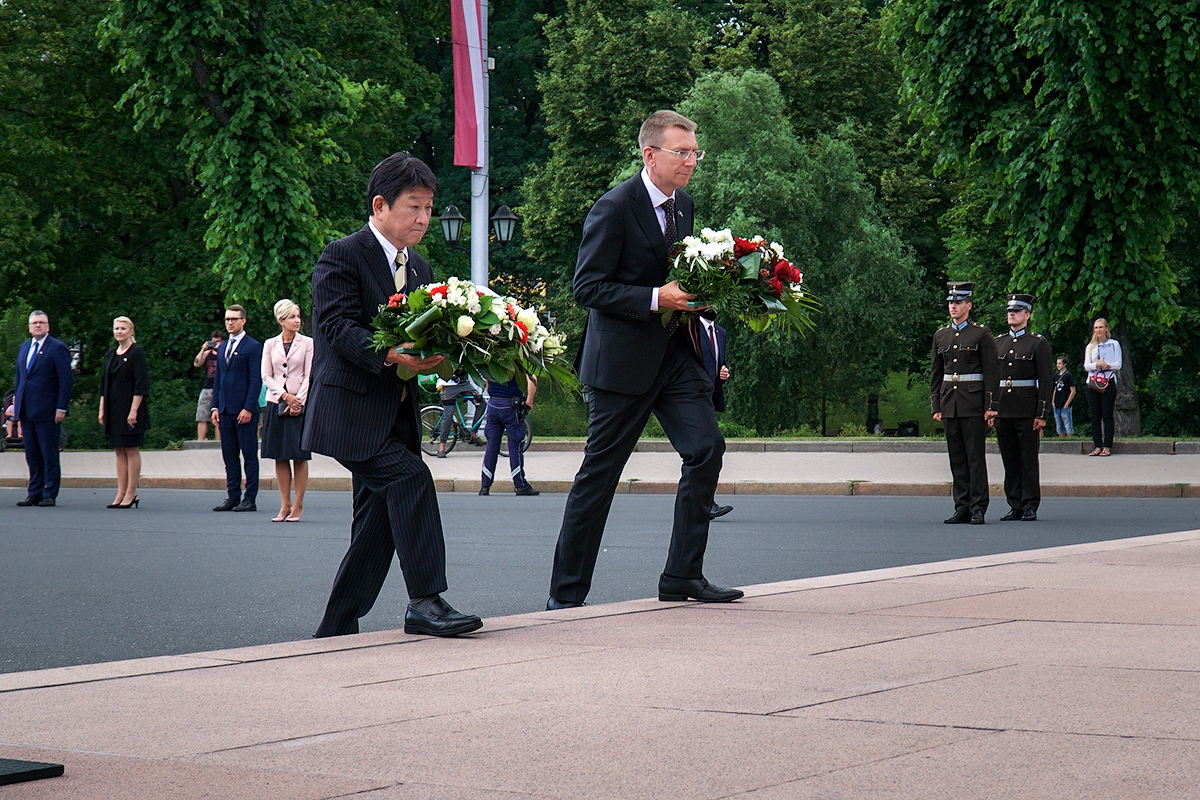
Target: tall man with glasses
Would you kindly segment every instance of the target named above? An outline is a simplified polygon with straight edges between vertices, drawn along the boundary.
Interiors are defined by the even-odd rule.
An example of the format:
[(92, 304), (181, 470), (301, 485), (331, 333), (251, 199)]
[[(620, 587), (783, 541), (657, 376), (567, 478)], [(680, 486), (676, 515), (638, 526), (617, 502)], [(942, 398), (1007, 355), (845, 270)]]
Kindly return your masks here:
[(39, 310), (29, 315), (28, 325), (31, 338), (20, 346), (17, 359), (17, 379), (14, 400), (14, 416), (20, 423), (26, 460), (29, 473), (27, 497), (16, 505), (48, 507), (55, 506), (60, 486), (61, 473), (59, 452), (61, 431), (60, 424), (66, 416), (73, 380), (68, 349), (61, 341), (49, 335), (50, 325), (47, 313)]
[[(212, 420), (220, 432), (221, 448), (226, 469), (227, 499), (213, 511), (255, 512), (259, 477), (257, 442), (258, 421), (260, 412), (259, 399), (262, 383), (261, 373), (262, 345), (244, 332), (247, 317), (245, 309), (238, 304), (226, 308), (224, 320), (229, 338), (218, 347), (212, 398)], [(239, 456), (245, 464), (245, 494), (241, 491), (242, 471)]]
[(683, 190), (704, 153), (697, 149), (696, 123), (672, 111), (657, 111), (644, 122), (638, 135), (645, 169), (598, 199), (585, 220), (573, 286), (575, 300), (590, 310), (578, 362), (580, 379), (589, 390), (589, 431), (583, 462), (569, 494), (554, 560), (548, 610), (581, 606), (588, 595), (605, 525), (619, 477), (651, 413), (655, 415), (684, 461), (675, 503), (674, 524), (665, 568), (659, 580), (659, 600), (680, 601), (691, 598), (706, 602), (729, 602), (743, 596), (742, 591), (710, 585), (702, 573), (711, 511), (725, 444), (716, 420), (713, 402), (714, 385), (700, 357), (698, 327), (694, 323), (664, 328), (660, 312), (698, 310), (688, 304), (695, 299), (666, 277), (674, 244), (693, 231), (693, 201)]

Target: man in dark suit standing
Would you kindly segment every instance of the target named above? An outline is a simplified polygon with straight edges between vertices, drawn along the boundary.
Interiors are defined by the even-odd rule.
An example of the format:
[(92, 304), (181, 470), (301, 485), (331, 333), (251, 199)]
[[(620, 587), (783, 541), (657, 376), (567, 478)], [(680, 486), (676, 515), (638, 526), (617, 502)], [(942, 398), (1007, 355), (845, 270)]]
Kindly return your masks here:
[(17, 379), (14, 400), (14, 417), (20, 421), (29, 476), (27, 497), (16, 505), (50, 507), (55, 506), (60, 486), (61, 473), (59, 452), (61, 423), (66, 415), (73, 381), (68, 350), (61, 341), (51, 336), (48, 315), (39, 309), (30, 314), (28, 322), (31, 339), (20, 346), (17, 359)]
[[(227, 499), (212, 510), (216, 511), (255, 512), (259, 477), (257, 442), (258, 421), (260, 412), (259, 398), (262, 385), (261, 372), (262, 348), (260, 343), (245, 333), (246, 311), (240, 304), (226, 307), (224, 320), (229, 337), (218, 348), (212, 398), (212, 420), (220, 432), (221, 448), (227, 477)], [(240, 458), (245, 464), (245, 495), (241, 492), (242, 472)]]
[(590, 310), (579, 359), (581, 381), (589, 388), (589, 432), (583, 462), (569, 494), (555, 554), (548, 610), (581, 606), (589, 591), (606, 521), (620, 475), (650, 414), (654, 413), (683, 460), (668, 558), (659, 582), (659, 600), (727, 602), (743, 597), (743, 592), (710, 585), (702, 573), (711, 509), (725, 446), (713, 408), (713, 384), (699, 356), (699, 334), (696, 324), (662, 326), (660, 312), (690, 310), (691, 297), (674, 281), (666, 283), (672, 246), (693, 231), (693, 201), (683, 190), (703, 153), (697, 149), (695, 123), (672, 111), (658, 111), (645, 120), (638, 135), (645, 169), (598, 199), (585, 220), (573, 286), (575, 300)]
[[(714, 384), (713, 403), (715, 412), (725, 412), (724, 384), (729, 380), (730, 373), (726, 363), (726, 350), (727, 334), (726, 329), (704, 315), (700, 319), (701, 328), (700, 333), (701, 351), (705, 368)], [(719, 505), (714, 500), (710, 512), (710, 520), (729, 514), (734, 508), (730, 505)]]
[(389, 570), (392, 555), (397, 554), (410, 598), (404, 625), (405, 633), (447, 636), (469, 633), (483, 626), (479, 617), (459, 613), (439, 596), (447, 589), (444, 538), (432, 475), (421, 459), (418, 380), (401, 380), (394, 367), (400, 363), (416, 371), (428, 371), (442, 361), (442, 355), (423, 359), (400, 352), (412, 343), (382, 352), (372, 347), (372, 320), (391, 295), (432, 282), (432, 268), (412, 248), (421, 241), (430, 222), (437, 183), (432, 171), (418, 159), (399, 152), (376, 165), (368, 184), (369, 222), (357, 232), (327, 245), (312, 274), (314, 362), (302, 447), (335, 458), (352, 473), (353, 515), (350, 546), (340, 565), (316, 638), (359, 632), (358, 619), (370, 612)]

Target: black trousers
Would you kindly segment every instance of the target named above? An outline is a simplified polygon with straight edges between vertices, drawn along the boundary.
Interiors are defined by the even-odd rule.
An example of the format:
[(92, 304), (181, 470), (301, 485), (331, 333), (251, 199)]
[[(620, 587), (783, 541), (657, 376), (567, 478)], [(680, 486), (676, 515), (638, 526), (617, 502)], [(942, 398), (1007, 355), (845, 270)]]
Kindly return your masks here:
[(358, 619), (366, 615), (374, 605), (390, 568), (393, 554), (397, 554), (410, 599), (446, 591), (445, 544), (433, 479), (422, 459), (407, 448), (401, 431), (412, 424), (406, 423), (408, 408), (405, 404), (393, 433), (374, 456), (364, 461), (338, 461), (352, 472), (353, 512), (350, 546), (339, 567), (324, 616), (315, 635), (319, 637), (358, 633)]
[[(219, 428), (221, 435), (221, 449), (226, 470), (227, 488), (227, 497), (235, 501), (243, 500), (253, 503), (256, 499), (259, 483), (258, 423), (260, 415), (256, 414), (245, 424), (237, 424), (238, 413), (232, 412), (222, 412), (219, 416)], [(245, 493), (243, 499), (242, 488), (242, 465), (243, 461), (245, 465)]]
[(953, 497), (956, 512), (965, 511), (986, 513), (989, 501), (988, 482), (985, 445), (986, 441), (987, 426), (982, 414), (978, 416), (943, 418), (953, 482)]
[(1110, 381), (1103, 393), (1097, 392), (1089, 388), (1085, 388), (1089, 404), (1093, 444), (1094, 448), (1111, 448), (1113, 443), (1115, 422), (1114, 417), (1117, 389), (1115, 381)]
[(1037, 431), (1033, 429), (1034, 418), (997, 418), (995, 422), (998, 444), (1005, 470), (1004, 489), (1009, 508), (1019, 513), (1028, 510), (1036, 511), (1040, 504), (1040, 475), (1038, 454), (1040, 439)]
[(550, 593), (559, 602), (583, 602), (589, 592), (605, 525), (620, 475), (651, 413), (655, 414), (683, 463), (675, 504), (673, 528), (664, 574), (681, 579), (701, 579), (709, 526), (709, 517), (726, 445), (717, 424), (712, 401), (713, 385), (701, 362), (681, 333), (672, 338), (655, 382), (644, 395), (625, 395), (591, 387), (589, 431), (584, 458), (569, 494), (555, 554)]

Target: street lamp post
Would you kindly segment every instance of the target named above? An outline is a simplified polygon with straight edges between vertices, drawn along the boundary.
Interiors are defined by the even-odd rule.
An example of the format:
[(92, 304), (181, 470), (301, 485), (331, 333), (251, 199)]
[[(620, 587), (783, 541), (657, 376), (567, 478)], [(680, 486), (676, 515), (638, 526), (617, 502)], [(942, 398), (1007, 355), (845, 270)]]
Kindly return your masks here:
[[(452, 251), (475, 253), (475, 249), (480, 246), (472, 236), (471, 247), (463, 246), (462, 241), (462, 232), (466, 219), (454, 204), (449, 204), (439, 218), (444, 238)], [(488, 236), (482, 237), (482, 244), (485, 253), (498, 249), (504, 250), (514, 237), (516, 226), (519, 219), (507, 205), (501, 205), (490, 218), (493, 233), (497, 244), (487, 245)], [(487, 264), (485, 258), (482, 274), (483, 281), (479, 281), (473, 258), (472, 281), (480, 285), (487, 286)]]

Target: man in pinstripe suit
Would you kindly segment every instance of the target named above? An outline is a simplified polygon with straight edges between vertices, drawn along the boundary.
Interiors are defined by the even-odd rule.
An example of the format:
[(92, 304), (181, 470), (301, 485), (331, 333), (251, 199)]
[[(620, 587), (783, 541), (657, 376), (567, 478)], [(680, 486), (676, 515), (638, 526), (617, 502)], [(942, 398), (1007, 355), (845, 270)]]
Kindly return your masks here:
[(437, 178), (422, 161), (400, 152), (389, 157), (374, 168), (368, 187), (370, 222), (356, 233), (327, 245), (316, 265), (313, 276), (314, 364), (302, 447), (335, 458), (353, 474), (353, 516), (350, 547), (341, 562), (317, 637), (358, 633), (358, 619), (370, 612), (396, 553), (410, 598), (404, 628), (406, 633), (447, 636), (469, 633), (483, 626), (479, 617), (459, 613), (439, 596), (446, 590), (444, 537), (432, 476), (421, 458), (417, 381), (401, 381), (393, 367), (401, 363), (415, 370), (429, 370), (441, 361), (441, 355), (422, 360), (393, 348), (383, 353), (372, 347), (372, 319), (391, 294), (432, 282), (431, 266), (411, 249), (421, 241), (431, 218)]

